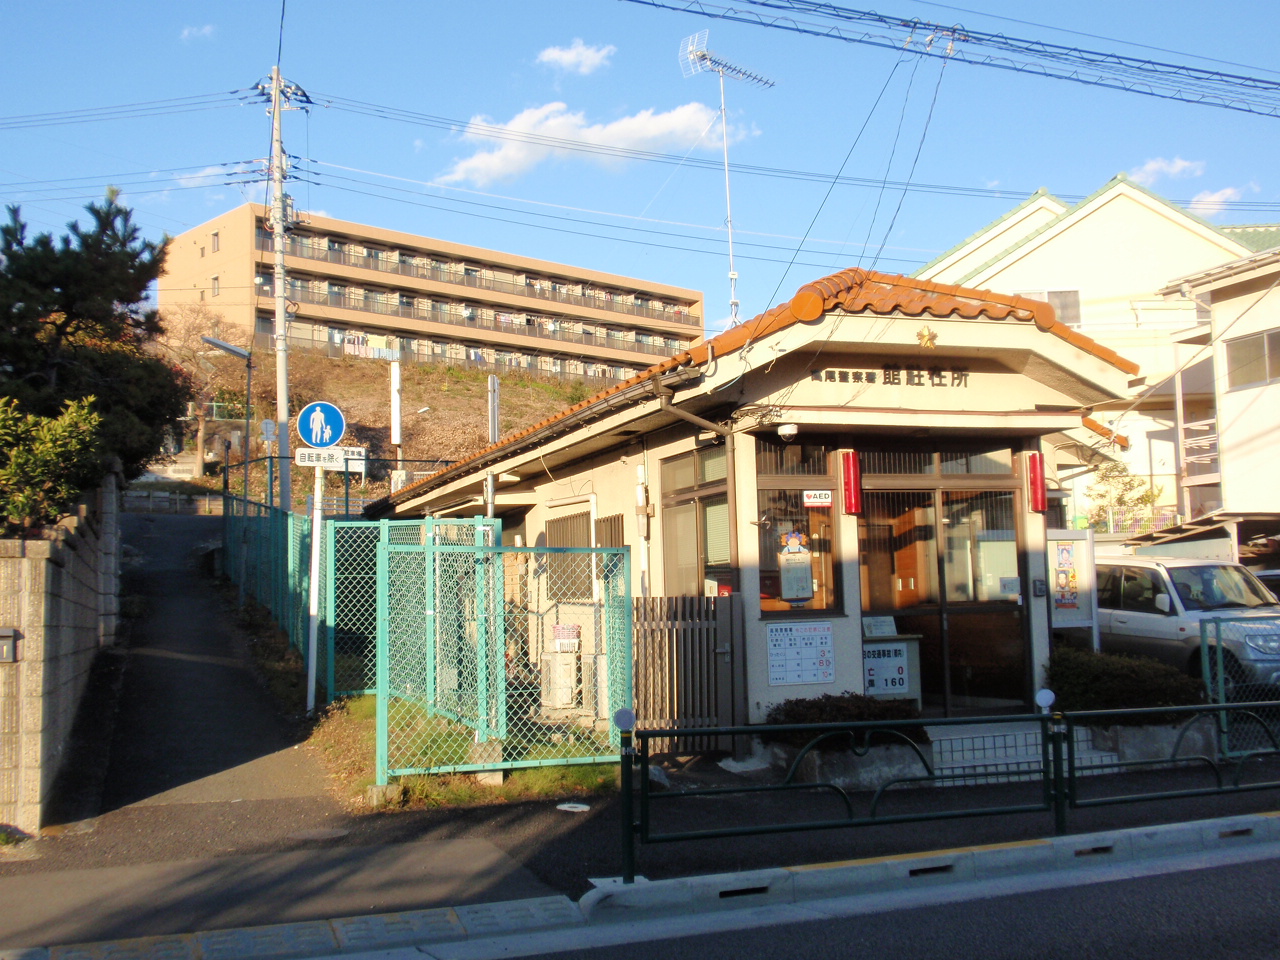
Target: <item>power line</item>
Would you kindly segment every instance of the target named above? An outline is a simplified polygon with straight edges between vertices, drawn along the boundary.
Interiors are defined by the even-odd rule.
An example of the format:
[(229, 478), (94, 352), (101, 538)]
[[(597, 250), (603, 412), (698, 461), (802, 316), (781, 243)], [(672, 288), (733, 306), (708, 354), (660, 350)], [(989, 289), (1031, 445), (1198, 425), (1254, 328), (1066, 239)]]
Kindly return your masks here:
[(1151, 50), (1161, 53), (1188, 56), (1204, 62), (1216, 63), (1274, 74), (1280, 72), (1259, 66), (1205, 56), (1185, 51), (1180, 51), (1133, 41), (1120, 39), (1059, 26), (1005, 16), (982, 11), (935, 2), (931, 0), (915, 0), (924, 5), (965, 13), (1002, 21), (1041, 28), (1061, 33), (1118, 43), (1135, 48)]
[[(683, 165), (718, 173), (722, 171), (721, 161), (632, 148), (616, 147), (525, 131), (513, 130), (504, 126), (444, 117), (320, 93), (315, 93), (316, 104), (342, 111), (419, 126), (450, 131), (465, 129), (482, 138), (531, 144), (559, 150), (674, 165)], [(841, 175), (834, 180), (837, 185), (858, 187), (904, 189), (916, 193), (1004, 200), (1020, 200), (1034, 193), (1034, 189), (992, 188), (902, 181)], [(730, 162), (731, 171), (736, 174), (830, 185), (833, 181), (831, 173), (790, 168)], [(1280, 203), (1263, 201), (1232, 201), (1224, 204), (1224, 209), (1246, 211), (1280, 211)], [(1085, 194), (1058, 193), (1054, 195), (1068, 204), (1085, 199)], [(1173, 199), (1174, 203), (1186, 206), (1191, 201)]]
[[(533, 229), (603, 240), (717, 257), (724, 256), (721, 251), (619, 236), (615, 233), (600, 233), (547, 224), (537, 224), (495, 215), (457, 210), (437, 203), (398, 197), (396, 202), (459, 215)], [(351, 178), (338, 178), (371, 188), (364, 190), (351, 186), (321, 182), (317, 185), (362, 196), (389, 199), (388, 191), (399, 193), (412, 193), (412, 191), (381, 187)], [(716, 240), (672, 233), (664, 234), (659, 231), (645, 231), (668, 236), (674, 239), (692, 240), (698, 242), (716, 242)], [(788, 260), (761, 256), (744, 256), (744, 259), (765, 263), (786, 264)], [(787, 250), (791, 249), (764, 244), (748, 244), (743, 245), (768, 250)], [(918, 265), (921, 261), (917, 259), (888, 258), (908, 265)], [(800, 262), (796, 265), (824, 269), (824, 264)], [(616, 229), (588, 221), (581, 221), (582, 225)], [(537, 216), (550, 216), (543, 214), (533, 214)], [(620, 228), (634, 230), (638, 228)]]
[(244, 102), (249, 91), (234, 90), (226, 93), (207, 94), (122, 105), (0, 117), (0, 130), (28, 129), (88, 122), (148, 118), (236, 106)]
[[(974, 31), (903, 17), (893, 17), (812, 0), (744, 0), (748, 8), (727, 7), (707, 0), (625, 0), (647, 6), (888, 49), (907, 49), (912, 53), (1127, 92), (1265, 116), (1280, 117), (1280, 81), (1271, 80), (1122, 55)], [(798, 11), (824, 18), (827, 22), (805, 22), (792, 16)], [(993, 53), (970, 52), (965, 47), (989, 48)], [(857, 29), (843, 24), (865, 25), (873, 29)], [(761, 10), (783, 11), (768, 15)]]

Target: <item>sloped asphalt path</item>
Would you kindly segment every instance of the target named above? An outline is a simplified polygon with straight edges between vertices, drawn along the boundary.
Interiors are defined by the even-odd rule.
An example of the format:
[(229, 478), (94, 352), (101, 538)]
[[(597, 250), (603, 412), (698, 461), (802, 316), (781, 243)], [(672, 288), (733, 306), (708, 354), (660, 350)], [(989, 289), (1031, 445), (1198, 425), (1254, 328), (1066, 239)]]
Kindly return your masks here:
[[(62, 944), (495, 902), (563, 894), (576, 900), (592, 887), (588, 879), (620, 873), (618, 801), (594, 801), (588, 814), (561, 813), (552, 802), (478, 808), (353, 816), (326, 795), (319, 763), (296, 741), (301, 731), (278, 716), (252, 669), (217, 592), (192, 562), (192, 549), (219, 536), (219, 518), (128, 516), (125, 540), (138, 551), (125, 591), (146, 596), (149, 606), (128, 647), (106, 774), (98, 779), (98, 813), (90, 816), (94, 783), (82, 784), (65, 821), (0, 860), (0, 948)], [(1049, 816), (1037, 814), (644, 847), (639, 852), (639, 870), (652, 878), (688, 876), (1035, 839), (1052, 833)], [(1274, 809), (1280, 798), (1255, 794), (1072, 812), (1073, 833)], [(699, 822), (717, 822), (720, 808), (694, 806), (688, 816)], [(937, 802), (925, 791), (913, 791), (908, 803), (924, 806)], [(100, 733), (110, 718), (105, 711), (89, 725)]]

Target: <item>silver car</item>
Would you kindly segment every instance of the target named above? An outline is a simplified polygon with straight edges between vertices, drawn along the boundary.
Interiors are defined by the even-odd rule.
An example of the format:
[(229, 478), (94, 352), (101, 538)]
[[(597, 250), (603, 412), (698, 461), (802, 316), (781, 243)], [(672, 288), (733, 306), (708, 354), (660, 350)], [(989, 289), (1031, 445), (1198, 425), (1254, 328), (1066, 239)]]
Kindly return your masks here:
[[(1102, 652), (1150, 656), (1197, 677), (1202, 674), (1201, 636), (1204, 623), (1209, 644), (1221, 643), (1224, 678), (1229, 685), (1242, 683), (1280, 685), (1280, 605), (1268, 589), (1242, 565), (1221, 561), (1185, 558), (1121, 557), (1097, 560), (1099, 621)], [(1216, 670), (1216, 656), (1210, 656), (1210, 671)]]

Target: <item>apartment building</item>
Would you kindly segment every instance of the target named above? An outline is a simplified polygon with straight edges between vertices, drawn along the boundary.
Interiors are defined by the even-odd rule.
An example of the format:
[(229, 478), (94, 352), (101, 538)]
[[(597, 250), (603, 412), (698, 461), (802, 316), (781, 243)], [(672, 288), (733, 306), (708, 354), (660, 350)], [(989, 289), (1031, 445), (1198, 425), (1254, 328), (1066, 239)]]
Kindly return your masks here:
[[(683, 351), (703, 338), (703, 295), (696, 291), (304, 213), (296, 217), (285, 242), (290, 346), (329, 353), (436, 363), (608, 383), (627, 379), (661, 359)], [(274, 328), (274, 244), (267, 207), (247, 203), (178, 236), (171, 243), (166, 269), (159, 286), (160, 308), (199, 303), (220, 314), (226, 322), (255, 330), (255, 343), (268, 347)]]

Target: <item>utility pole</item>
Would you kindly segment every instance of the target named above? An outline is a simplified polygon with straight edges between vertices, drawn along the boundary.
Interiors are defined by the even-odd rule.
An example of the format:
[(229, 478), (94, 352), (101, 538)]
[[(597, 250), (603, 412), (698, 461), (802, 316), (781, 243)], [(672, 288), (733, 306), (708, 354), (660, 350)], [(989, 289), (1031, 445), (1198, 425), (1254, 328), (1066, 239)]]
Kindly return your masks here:
[(276, 361), (277, 426), (281, 509), (292, 512), (288, 375), (287, 318), (285, 252), (285, 204), (284, 183), (286, 175), (286, 161), (282, 142), (281, 125), (283, 85), (278, 63), (271, 70), (271, 97), (272, 135), (270, 164), (272, 189), (270, 220), (274, 244), (274, 272), (273, 289), (275, 297), (274, 334)]
[[(490, 445), (496, 444), (499, 439), (500, 428), (499, 411), (499, 399), (500, 381), (496, 375), (491, 374), (488, 378), (488, 435)], [(491, 518), (495, 516), (496, 480), (495, 473), (491, 470), (485, 474), (484, 489), (484, 496), (486, 507), (486, 517)]]

